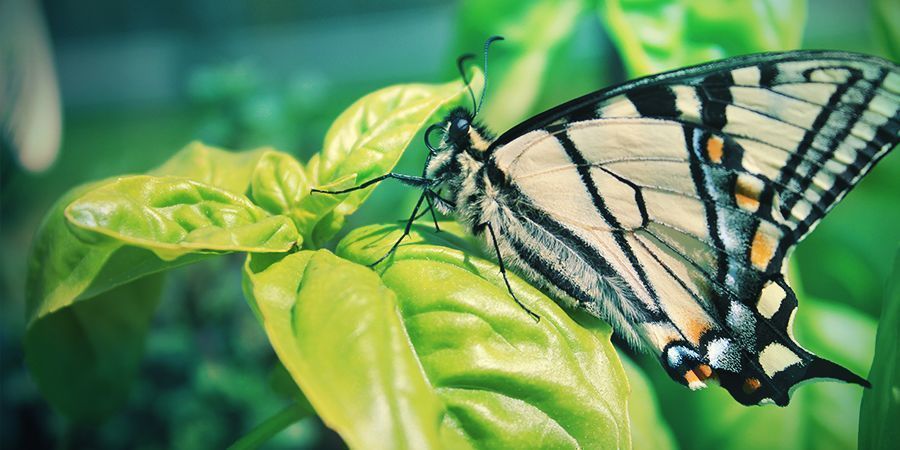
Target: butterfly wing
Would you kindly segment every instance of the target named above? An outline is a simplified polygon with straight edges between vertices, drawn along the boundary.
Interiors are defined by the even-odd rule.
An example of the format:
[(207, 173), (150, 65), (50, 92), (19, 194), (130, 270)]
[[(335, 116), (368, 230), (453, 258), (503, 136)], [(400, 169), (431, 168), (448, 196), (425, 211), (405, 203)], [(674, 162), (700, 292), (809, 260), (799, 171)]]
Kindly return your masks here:
[[(895, 65), (878, 59), (834, 52), (794, 52), (733, 59), (647, 78), (576, 100), (529, 120), (495, 140), (491, 163), (501, 174), (505, 187), (522, 199), (510, 207), (506, 225), (514, 231), (507, 244), (519, 255), (523, 271), (544, 280), (555, 289), (576, 299), (595, 298), (594, 308), (630, 340), (647, 342), (659, 352), (672, 377), (694, 388), (714, 373), (737, 400), (748, 405), (769, 400), (786, 405), (790, 388), (808, 378), (829, 377), (862, 384), (866, 382), (843, 368), (806, 351), (793, 340), (790, 327), (798, 302), (781, 275), (785, 255), (898, 141), (900, 75)], [(561, 254), (570, 261), (549, 263), (545, 255)], [(567, 278), (562, 272), (569, 268), (575, 271)]]

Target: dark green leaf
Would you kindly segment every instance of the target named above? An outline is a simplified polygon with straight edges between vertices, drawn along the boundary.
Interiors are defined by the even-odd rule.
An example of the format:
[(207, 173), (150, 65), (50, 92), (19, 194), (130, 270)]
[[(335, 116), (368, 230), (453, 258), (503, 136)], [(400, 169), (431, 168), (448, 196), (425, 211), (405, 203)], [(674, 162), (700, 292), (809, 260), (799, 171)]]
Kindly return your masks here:
[(57, 408), (72, 419), (83, 421), (97, 421), (115, 411), (126, 399), (130, 383), (135, 376), (142, 356), (144, 339), (154, 310), (158, 302), (162, 275), (153, 275), (105, 292), (88, 302), (80, 302), (46, 316), (32, 325), (25, 337), (25, 361), (35, 381), (47, 399)]
[(878, 328), (875, 354), (869, 379), (873, 387), (864, 393), (862, 401), (860, 415), (859, 448), (866, 450), (885, 450), (894, 449), (900, 441), (900, 428), (896, 423), (900, 415), (900, 329), (898, 325), (900, 321), (900, 251), (895, 260), (893, 273), (887, 295), (884, 300), (882, 315)]

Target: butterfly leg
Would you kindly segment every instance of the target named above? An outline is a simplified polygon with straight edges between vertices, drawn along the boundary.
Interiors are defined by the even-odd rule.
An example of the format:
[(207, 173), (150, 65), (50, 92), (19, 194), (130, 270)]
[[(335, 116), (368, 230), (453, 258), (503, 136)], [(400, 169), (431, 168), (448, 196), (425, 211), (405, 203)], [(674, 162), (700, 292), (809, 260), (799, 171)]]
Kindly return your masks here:
[(540, 322), (540, 316), (532, 311), (517, 298), (512, 288), (508, 279), (503, 259), (499, 247), (494, 230), (490, 222), (485, 222), (479, 226), (486, 228), (489, 232), (498, 261), (501, 274), (510, 295), (521, 308), (533, 318), (536, 322)]
[(411, 228), (418, 215), (419, 210), (429, 191), (427, 190), (423, 190), (407, 222), (403, 233), (397, 241), (392, 246), (386, 254), (368, 266), (372, 267), (376, 266), (387, 258), (396, 251), (403, 239), (404, 239), (410, 234)]

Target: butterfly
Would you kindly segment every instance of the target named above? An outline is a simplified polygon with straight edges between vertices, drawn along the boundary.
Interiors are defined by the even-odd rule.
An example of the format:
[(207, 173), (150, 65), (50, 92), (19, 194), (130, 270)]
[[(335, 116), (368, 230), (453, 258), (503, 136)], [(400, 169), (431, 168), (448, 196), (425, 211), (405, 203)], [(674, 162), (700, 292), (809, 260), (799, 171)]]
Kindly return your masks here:
[[(799, 301), (784, 278), (786, 256), (900, 139), (900, 70), (896, 64), (875, 57), (835, 51), (792, 51), (741, 56), (641, 78), (588, 94), (536, 115), (496, 137), (474, 119), (477, 109), (457, 108), (428, 130), (425, 137), (430, 150), (422, 177), (390, 173), (344, 192), (391, 178), (423, 189), (403, 236), (423, 205), (453, 215), (494, 249), (505, 281), (507, 266), (572, 308), (580, 308), (609, 322), (617, 334), (634, 347), (654, 352), (672, 379), (693, 389), (705, 388), (707, 379), (716, 379), (739, 403), (788, 405), (790, 390), (805, 379), (828, 378), (869, 386), (864, 378), (801, 347), (792, 336), (792, 325)], [(440, 145), (431, 145), (433, 131), (441, 134)]]

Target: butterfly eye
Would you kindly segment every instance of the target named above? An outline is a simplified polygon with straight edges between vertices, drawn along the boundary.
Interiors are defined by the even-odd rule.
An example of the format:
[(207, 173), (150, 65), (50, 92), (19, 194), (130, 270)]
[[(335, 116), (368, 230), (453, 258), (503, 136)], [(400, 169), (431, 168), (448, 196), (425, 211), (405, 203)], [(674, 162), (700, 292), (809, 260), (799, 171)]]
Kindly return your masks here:
[(468, 118), (458, 118), (450, 121), (450, 126), (448, 131), (450, 139), (455, 142), (458, 142), (467, 135), (469, 130), (470, 124)]

